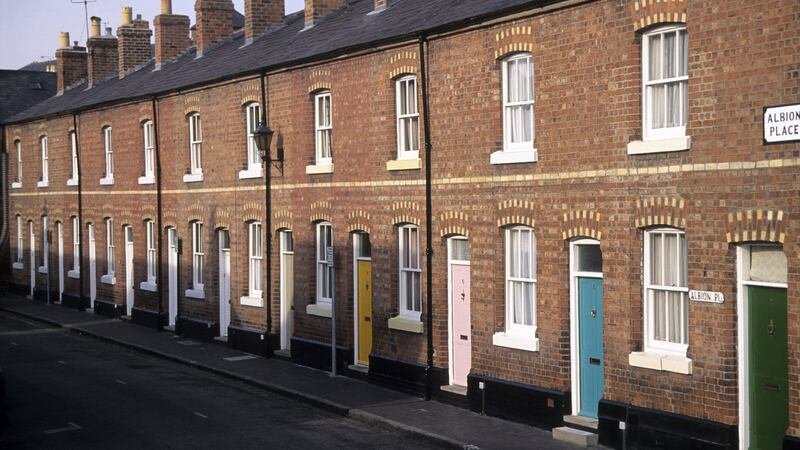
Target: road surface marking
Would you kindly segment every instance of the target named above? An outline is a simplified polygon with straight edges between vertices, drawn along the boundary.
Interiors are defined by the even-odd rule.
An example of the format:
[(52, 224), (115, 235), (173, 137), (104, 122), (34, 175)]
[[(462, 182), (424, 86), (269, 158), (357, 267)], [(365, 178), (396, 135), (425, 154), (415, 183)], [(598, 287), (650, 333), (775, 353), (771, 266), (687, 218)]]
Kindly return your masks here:
[(194, 412), (194, 414), (204, 419), (208, 419), (208, 416), (205, 415), (198, 412)]
[(66, 362), (62, 360), (60, 360), (57, 361), (59, 364), (66, 365)]
[(80, 430), (82, 428), (75, 423), (69, 422), (67, 427), (58, 428), (54, 429), (46, 430), (43, 432), (46, 434), (52, 434), (70, 431)]
[(48, 333), (61, 332), (65, 331), (63, 329), (51, 328), (47, 328), (45, 329), (24, 330), (10, 331), (0, 332), (0, 336), (7, 336), (28, 335)]
[(177, 343), (181, 345), (189, 346), (200, 345), (201, 343), (197, 341), (187, 340), (183, 340), (185, 341), (178, 341)]
[(245, 355), (243, 356), (225, 357), (224, 360), (234, 362), (253, 359), (256, 359), (256, 356), (249, 355)]
[(15, 342), (11, 342), (11, 345), (15, 346), (19, 346), (19, 344)]
[(117, 379), (115, 381), (120, 384), (124, 385), (128, 384), (127, 383), (121, 380)]

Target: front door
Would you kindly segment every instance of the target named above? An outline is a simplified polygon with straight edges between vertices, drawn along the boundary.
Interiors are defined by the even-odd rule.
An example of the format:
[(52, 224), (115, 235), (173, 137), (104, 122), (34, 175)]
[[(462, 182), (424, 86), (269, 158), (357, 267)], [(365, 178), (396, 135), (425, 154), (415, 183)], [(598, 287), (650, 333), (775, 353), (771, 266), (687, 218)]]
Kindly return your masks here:
[(359, 338), (358, 347), (358, 363), (364, 365), (369, 365), (369, 358), (372, 348), (372, 269), (371, 260), (358, 260), (358, 328), (358, 334)]
[(125, 254), (126, 294), (126, 310), (129, 317), (132, 313), (132, 309), (134, 305), (134, 269), (133, 265), (134, 257), (133, 231), (131, 226), (124, 226), (125, 246)]
[(58, 295), (59, 303), (62, 299), (62, 295), (64, 291), (64, 252), (63, 231), (63, 227), (61, 222), (57, 222), (57, 248), (58, 256), (57, 254), (58, 264)]
[(782, 447), (782, 440), (788, 426), (788, 369), (787, 290), (783, 288), (756, 286), (748, 286), (748, 315), (749, 359), (750, 443), (750, 449), (776, 449)]
[(29, 222), (30, 233), (30, 292), (31, 298), (33, 298), (36, 285), (36, 271), (35, 240), (35, 235), (33, 222)]
[(88, 224), (88, 237), (89, 277), (90, 299), (90, 307), (94, 309), (94, 302), (96, 298), (96, 248), (94, 227), (93, 224)]
[(281, 350), (290, 350), (291, 343), (291, 339), (293, 332), (293, 315), (294, 311), (293, 300), (293, 282), (294, 278), (293, 269), (293, 236), (291, 231), (285, 230), (280, 232), (280, 274), (281, 278), (280, 282), (281, 310)]
[(228, 327), (230, 324), (230, 257), (229, 230), (219, 230), (219, 293), (219, 329), (220, 336), (224, 337), (228, 335)]
[(470, 301), (470, 265), (451, 264), (451, 286), (450, 290), (451, 296), (452, 314), (453, 364), (453, 384), (467, 387), (467, 378), (471, 368), (471, 324)]
[(177, 239), (176, 230), (173, 228), (169, 228), (168, 231), (168, 320), (169, 326), (175, 326), (177, 313), (177, 262), (178, 258), (177, 251)]
[(604, 374), (603, 341), (602, 278), (577, 277), (579, 312), (579, 353), (580, 375), (580, 410), (578, 414), (597, 418), (598, 405), (603, 393)]

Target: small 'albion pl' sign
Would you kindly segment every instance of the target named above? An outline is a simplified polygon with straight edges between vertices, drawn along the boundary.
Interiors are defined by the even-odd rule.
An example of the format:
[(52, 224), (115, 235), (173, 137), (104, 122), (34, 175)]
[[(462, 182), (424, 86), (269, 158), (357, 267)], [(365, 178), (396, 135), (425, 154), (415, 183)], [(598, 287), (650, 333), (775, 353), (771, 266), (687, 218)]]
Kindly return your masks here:
[(764, 134), (763, 138), (765, 144), (800, 141), (800, 103), (791, 105), (773, 106), (764, 108)]
[(689, 290), (689, 296), (690, 300), (699, 302), (716, 303), (720, 304), (724, 302), (724, 295), (720, 292), (705, 291), (693, 290)]

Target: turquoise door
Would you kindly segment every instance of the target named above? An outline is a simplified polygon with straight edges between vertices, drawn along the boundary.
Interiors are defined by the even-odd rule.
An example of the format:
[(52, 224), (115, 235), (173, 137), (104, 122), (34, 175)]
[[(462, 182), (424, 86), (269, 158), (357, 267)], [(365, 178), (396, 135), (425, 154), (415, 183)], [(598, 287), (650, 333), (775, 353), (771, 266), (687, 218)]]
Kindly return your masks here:
[(602, 292), (602, 279), (594, 278), (578, 277), (579, 313), (579, 367), (580, 389), (580, 409), (579, 414), (584, 416), (597, 417), (598, 404), (603, 394), (604, 376), (603, 337)]

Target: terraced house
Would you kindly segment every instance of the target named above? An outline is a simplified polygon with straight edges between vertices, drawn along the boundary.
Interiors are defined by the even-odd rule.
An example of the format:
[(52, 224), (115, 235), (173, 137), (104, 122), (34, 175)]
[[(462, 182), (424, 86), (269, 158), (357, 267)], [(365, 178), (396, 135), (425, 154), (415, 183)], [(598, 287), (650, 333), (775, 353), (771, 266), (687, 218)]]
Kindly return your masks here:
[[(99, 18), (85, 48), (64, 39), (56, 52), (59, 94), (7, 120), (4, 140), (10, 163), (8, 193), (12, 285), (17, 292), (75, 307), (208, 340), (219, 339), (236, 348), (330, 370), (333, 352), (339, 371), (466, 406), (470, 409), (547, 428), (578, 427), (597, 433), (603, 445), (672, 448), (800, 448), (800, 213), (798, 121), (800, 117), (800, 3), (781, 1), (706, 2), (695, 0), (306, 0), (304, 11), (283, 17), (283, 0), (246, 0), (244, 30), (233, 32), (230, 0), (197, 0), (194, 39), (189, 38), (189, 17), (172, 14), (168, 0), (154, 19), (155, 56), (150, 55), (151, 26), (126, 9), (116, 35), (99, 33)], [(267, 163), (261, 161), (267, 127), (273, 132)]]

